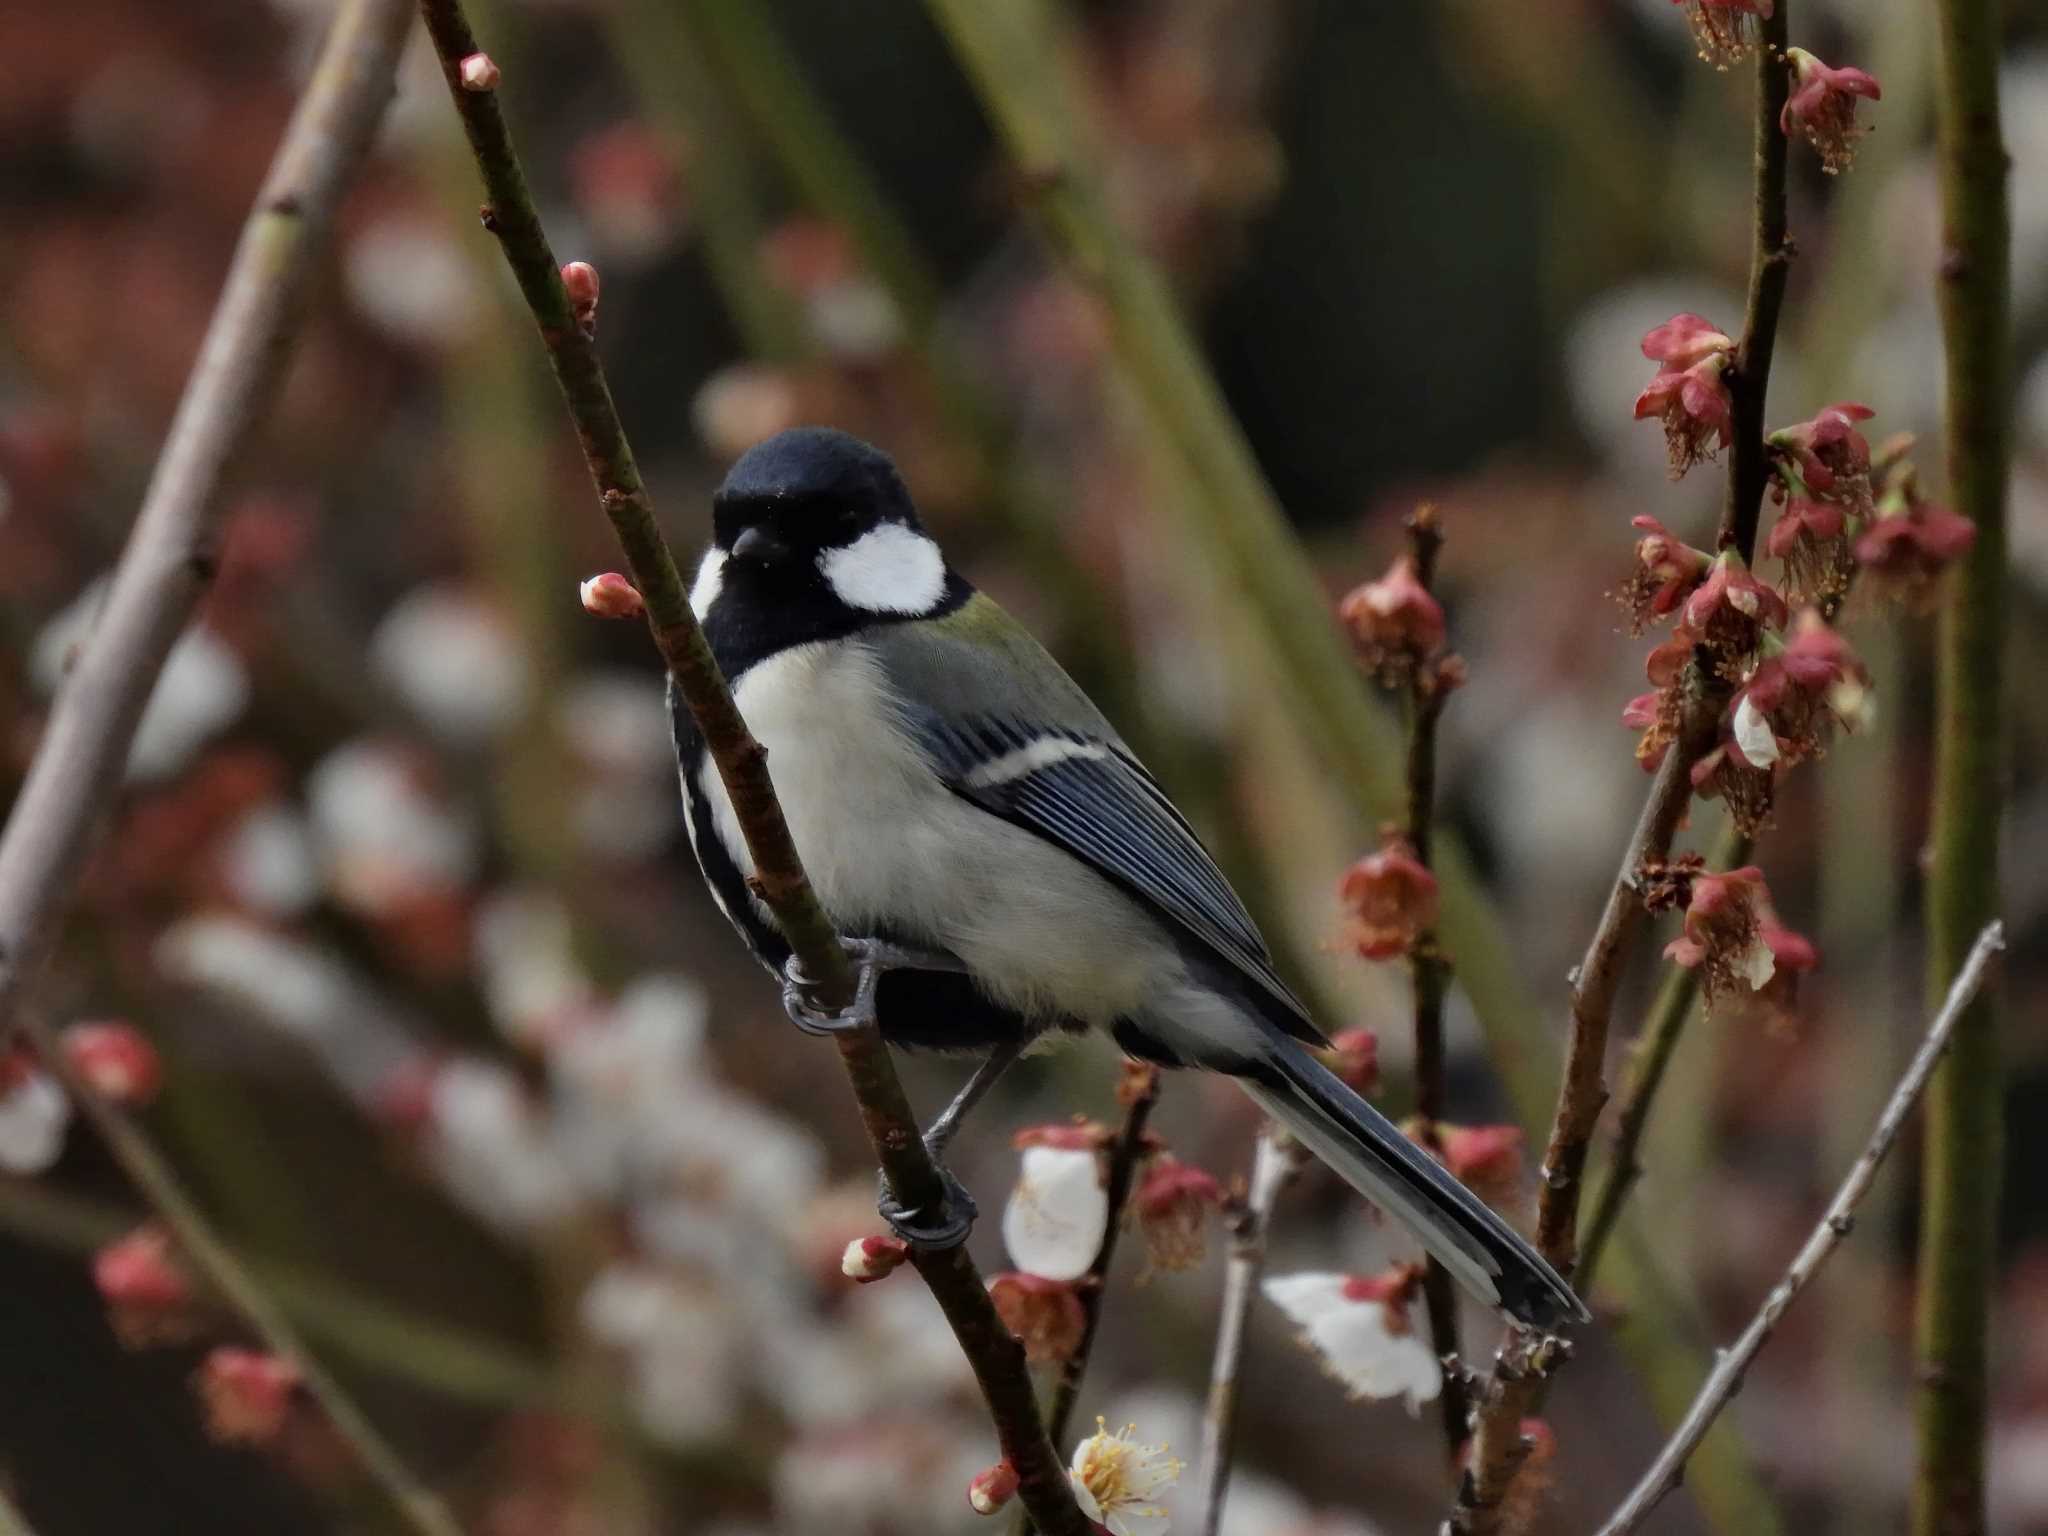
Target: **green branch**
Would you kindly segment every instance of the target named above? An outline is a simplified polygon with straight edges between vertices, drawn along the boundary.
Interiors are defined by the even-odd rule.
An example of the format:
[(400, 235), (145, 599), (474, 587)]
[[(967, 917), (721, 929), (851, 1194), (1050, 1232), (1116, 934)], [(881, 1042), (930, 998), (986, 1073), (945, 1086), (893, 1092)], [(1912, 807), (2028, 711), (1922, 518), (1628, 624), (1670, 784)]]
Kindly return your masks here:
[[(1998, 87), (2001, 8), (1990, 0), (1940, 0), (1937, 118), (1945, 246), (1938, 287), (1947, 361), (1946, 458), (1955, 509), (1975, 523), (1976, 541), (1957, 573), (1940, 622), (1936, 707), (1936, 765), (1928, 897), (1930, 991), (1938, 996), (1957, 974), (1975, 933), (1995, 913), (2006, 736), (2003, 701), (2006, 588), (2005, 502), (2011, 404), (2009, 161), (2001, 138)], [(1918, 1302), (1915, 1332), (1919, 1461), (1913, 1496), (1913, 1529), (1920, 1536), (1962, 1536), (1984, 1530), (1987, 1426), (1986, 1339), (1996, 1258), (1996, 1224), (2002, 1154), (2002, 1092), (1994, 999), (1982, 996), (1959, 1023), (1951, 1056), (1934, 1082), (1923, 1169)]]

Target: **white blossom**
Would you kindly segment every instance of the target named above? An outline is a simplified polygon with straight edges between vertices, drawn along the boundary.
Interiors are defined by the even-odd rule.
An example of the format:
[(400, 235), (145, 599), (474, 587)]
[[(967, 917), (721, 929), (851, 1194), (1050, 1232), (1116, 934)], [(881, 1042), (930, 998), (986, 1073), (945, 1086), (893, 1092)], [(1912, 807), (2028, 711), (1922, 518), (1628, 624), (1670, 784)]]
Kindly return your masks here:
[(251, 807), (226, 835), (221, 850), (222, 872), (231, 893), (247, 907), (272, 918), (292, 918), (306, 911), (319, 898), (320, 878), (309, 826), (304, 816), (280, 800)]
[(493, 605), (458, 584), (427, 584), (412, 589), (382, 618), (370, 643), (371, 662), (380, 675), (440, 736), (463, 746), (485, 741), (519, 721), (528, 693), (528, 669), (515, 632)]
[(650, 1265), (620, 1262), (605, 1267), (588, 1286), (579, 1305), (580, 1321), (593, 1338), (622, 1352), (627, 1358), (633, 1405), (644, 1427), (667, 1444), (684, 1445), (716, 1440), (731, 1430), (741, 1396), (735, 1376), (739, 1343), (726, 1310), (710, 1295)]
[(328, 885), (342, 902), (373, 915), (384, 913), (422, 893), (466, 885), (474, 873), (478, 857), (474, 828), (423, 785), (405, 754), (389, 745), (361, 737), (330, 752), (308, 775), (307, 792), (315, 835)]
[(1021, 1175), (1006, 1204), (1002, 1221), (1003, 1239), (1016, 1269), (1052, 1280), (1073, 1280), (1086, 1272), (1098, 1252), (1108, 1219), (1108, 1201), (1096, 1152), (1086, 1149), (1037, 1145), (1023, 1149)]
[(1376, 1398), (1405, 1397), (1411, 1414), (1442, 1389), (1442, 1366), (1428, 1343), (1410, 1325), (1406, 1306), (1358, 1296), (1352, 1278), (1331, 1272), (1268, 1277), (1261, 1285), (1265, 1295), (1300, 1328), (1303, 1342), (1319, 1356), (1326, 1370), (1355, 1397)]
[(0, 1171), (20, 1175), (39, 1174), (52, 1166), (61, 1154), (71, 1113), (70, 1103), (60, 1086), (41, 1070), (26, 1069), (10, 1086), (0, 1090)]
[(1732, 727), (1735, 744), (1740, 754), (1753, 768), (1766, 769), (1776, 763), (1781, 755), (1777, 739), (1766, 716), (1755, 707), (1746, 691), (1736, 706)]
[(495, 892), (478, 907), (472, 931), (472, 945), (478, 978), (492, 1019), (507, 1038), (518, 1043), (539, 1043), (551, 1027), (593, 1003), (594, 989), (575, 956), (569, 911), (557, 896), (538, 890), (509, 889)]
[(1170, 1515), (1157, 1497), (1176, 1482), (1185, 1464), (1171, 1454), (1169, 1446), (1145, 1444), (1132, 1439), (1137, 1427), (1129, 1423), (1113, 1435), (1107, 1431), (1105, 1421), (1099, 1418), (1097, 1432), (1078, 1443), (1067, 1475), (1083, 1516), (1105, 1527), (1114, 1536), (1160, 1536), (1170, 1528)]
[(495, 1225), (514, 1231), (530, 1230), (560, 1220), (571, 1208), (575, 1192), (566, 1167), (547, 1135), (547, 1128), (510, 1071), (494, 1063), (460, 1058), (439, 1068), (431, 1085), (432, 1158), (443, 1182), (464, 1205)]

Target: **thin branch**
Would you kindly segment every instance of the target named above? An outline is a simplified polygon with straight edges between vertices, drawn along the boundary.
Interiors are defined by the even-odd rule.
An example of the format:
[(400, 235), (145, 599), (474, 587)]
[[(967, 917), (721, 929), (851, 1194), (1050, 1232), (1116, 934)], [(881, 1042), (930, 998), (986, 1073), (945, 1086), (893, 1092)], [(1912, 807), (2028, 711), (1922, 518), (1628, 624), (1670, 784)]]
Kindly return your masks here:
[(1790, 1305), (1854, 1225), (1855, 1212), (1951, 1042), (1960, 1020), (1977, 994), (1993, 955), (2004, 947), (2002, 925), (1994, 920), (1979, 933), (1924, 1041), (1880, 1115), (1866, 1147), (1851, 1168), (1822, 1219), (1742, 1335), (1721, 1356), (1677, 1430), (1640, 1481), (1599, 1532), (1599, 1536), (1622, 1536), (1635, 1529), (1679, 1479), (1686, 1461), (1741, 1386), (1745, 1374)]
[(1161, 1073), (1155, 1066), (1129, 1063), (1124, 1087), (1120, 1092), (1126, 1103), (1125, 1115), (1110, 1153), (1106, 1185), (1107, 1219), (1099, 1250), (1079, 1286), (1085, 1319), (1080, 1345), (1062, 1364), (1048, 1417), (1048, 1433), (1055, 1447), (1063, 1445), (1099, 1328), (1104, 1294), (1126, 1209), (1138, 1169), (1148, 1149), (1146, 1127), (1161, 1090)]
[[(1437, 1125), (1446, 1110), (1448, 1077), (1443, 1017), (1453, 972), (1449, 956), (1433, 925), (1417, 935), (1410, 952), (1414, 1013), (1414, 1071), (1418, 1140), (1433, 1152), (1441, 1151)], [(1441, 654), (1418, 662), (1409, 678), (1406, 838), (1418, 862), (1430, 867), (1436, 802), (1438, 728), (1444, 708), (1463, 668), (1456, 658)], [(1455, 1357), (1458, 1352), (1458, 1302), (1454, 1282), (1446, 1268), (1432, 1255), (1426, 1261), (1422, 1290), (1434, 1349), (1440, 1357)], [(1426, 591), (1433, 587), (1444, 535), (1436, 508), (1425, 503), (1405, 521), (1417, 581)], [(1468, 1389), (1462, 1371), (1447, 1371), (1438, 1403), (1449, 1457), (1454, 1467), (1468, 1432)]]
[[(766, 768), (765, 751), (746, 727), (688, 602), (621, 424), (593, 340), (577, 321), (497, 102), (495, 69), (472, 71), (480, 90), (465, 84), (463, 63), (481, 53), (459, 0), (421, 0), (420, 7), (487, 191), (482, 222), (496, 236), (536, 321), (602, 503), (645, 602), (652, 635), (715, 760), (753, 857), (758, 888), (826, 1005), (839, 1005), (851, 997), (852, 969), (803, 869)], [(1003, 1327), (964, 1244), (943, 1250), (915, 1250), (912, 1261), (944, 1311), (987, 1400), (1004, 1456), (1019, 1473), (1021, 1499), (1048, 1536), (1085, 1536), (1086, 1526), (1045, 1432), (1020, 1345)], [(941, 1185), (885, 1046), (872, 1026), (834, 1035), (868, 1135), (892, 1189), (910, 1207), (936, 1206), (943, 1198)]]
[[(1583, 960), (1573, 978), (1570, 1031), (1557, 1107), (1542, 1169), (1536, 1244), (1561, 1273), (1572, 1274), (1586, 1159), (1607, 1097), (1604, 1066), (1613, 1009), (1625, 961), (1647, 914), (1636, 889), (1644, 866), (1664, 861), (1692, 797), (1691, 767), (1714, 746), (1727, 696), (1727, 684), (1695, 664), (1680, 730), (1660, 766)], [(1790, 0), (1780, 0), (1763, 22), (1755, 58), (1753, 103), (1754, 185), (1752, 256), (1743, 335), (1727, 375), (1733, 430), (1718, 547), (1752, 557), (1769, 469), (1763, 426), (1772, 353), (1792, 249), (1786, 230), (1786, 140), (1778, 122), (1788, 89), (1783, 53), (1788, 35)], [(1520, 1424), (1539, 1409), (1547, 1387), (1547, 1372), (1533, 1369), (1489, 1382), (1452, 1521), (1459, 1536), (1482, 1536), (1496, 1529), (1503, 1500), (1527, 1453)], [(1503, 1358), (1536, 1353), (1510, 1339), (1502, 1348)]]
[[(1617, 1116), (1612, 1159), (1588, 1217), (1574, 1278), (1581, 1291), (1591, 1291), (1600, 1258), (1619, 1221), (1621, 1212), (1642, 1173), (1641, 1147), (1650, 1114), (1697, 998), (1700, 973), (1697, 969), (1671, 965), (1633, 1046)], [(1730, 825), (1708, 863), (1712, 869), (1725, 870), (1747, 863), (1752, 841)]]
[(1271, 1216), (1279, 1195), (1298, 1173), (1304, 1159), (1300, 1148), (1285, 1133), (1267, 1123), (1257, 1137), (1246, 1199), (1232, 1220), (1232, 1248), (1227, 1262), (1218, 1331), (1203, 1422), (1197, 1529), (1199, 1536), (1218, 1536), (1232, 1462), (1238, 1396), (1249, 1315), (1264, 1264)]
[[(1975, 526), (1975, 542), (1958, 569), (1941, 616), (1937, 660), (1935, 776), (1927, 892), (1930, 985), (1937, 988), (1954, 971), (1972, 933), (1997, 911), (2000, 827), (2009, 738), (2003, 692), (2007, 601), (2006, 485), (2010, 455), (2014, 347), (2010, 306), (2010, 161), (2001, 136), (1999, 90), (2002, 8), (1990, 0), (1943, 0), (1938, 4), (1937, 131), (1944, 229), (1938, 289), (1946, 357), (1945, 458), (1955, 508)], [(1923, 1171), (1915, 1342), (1918, 1442), (1911, 1528), (1920, 1536), (1984, 1530), (1988, 1425), (1987, 1338), (1996, 1256), (2004, 1102), (1995, 1008), (1987, 996), (1961, 1021), (1953, 1057), (1934, 1086)]]
[(406, 16), (402, 0), (354, 0), (336, 20), (243, 229), (230, 269), (100, 616), (63, 686), (0, 843), (0, 1034), (47, 955), (104, 811), (114, 800), (138, 721), (168, 655), (219, 567), (222, 482), (275, 395), (303, 303), (340, 196), (361, 163), (390, 94)]
[(246, 222), (218, 302), (99, 619), (60, 695), (0, 843), (0, 1029), (17, 1024), (197, 1267), (270, 1349), (291, 1359), (334, 1428), (412, 1528), (429, 1536), (452, 1536), (459, 1528), (441, 1503), (419, 1483), (223, 1246), (147, 1140), (80, 1079), (46, 1022), (21, 1012), (20, 1001), (46, 957), (103, 815), (114, 800), (138, 722), (166, 658), (217, 570), (222, 482), (274, 395), (335, 208), (367, 151), (390, 94), (409, 13), (401, 0), (354, 0), (335, 20)]

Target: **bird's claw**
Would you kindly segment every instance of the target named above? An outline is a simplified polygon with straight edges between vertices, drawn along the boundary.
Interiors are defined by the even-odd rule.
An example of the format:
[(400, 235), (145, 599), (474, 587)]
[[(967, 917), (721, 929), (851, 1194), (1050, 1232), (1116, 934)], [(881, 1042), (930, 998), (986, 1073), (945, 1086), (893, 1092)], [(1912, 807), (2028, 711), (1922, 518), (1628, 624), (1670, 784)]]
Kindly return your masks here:
[(842, 938), (840, 942), (855, 970), (855, 994), (843, 1007), (828, 1010), (809, 1001), (819, 983), (804, 970), (799, 957), (792, 955), (784, 965), (783, 1005), (792, 1022), (803, 1032), (826, 1037), (875, 1025), (875, 994), (881, 975), (891, 970), (908, 969), (951, 971), (962, 969), (959, 961), (947, 955), (916, 950), (870, 938)]
[(978, 1206), (971, 1195), (943, 1163), (933, 1160), (942, 1188), (942, 1197), (935, 1212), (922, 1207), (907, 1210), (895, 1197), (885, 1174), (881, 1177), (877, 1207), (879, 1214), (895, 1235), (913, 1247), (934, 1252), (955, 1247), (965, 1240), (978, 1216)]

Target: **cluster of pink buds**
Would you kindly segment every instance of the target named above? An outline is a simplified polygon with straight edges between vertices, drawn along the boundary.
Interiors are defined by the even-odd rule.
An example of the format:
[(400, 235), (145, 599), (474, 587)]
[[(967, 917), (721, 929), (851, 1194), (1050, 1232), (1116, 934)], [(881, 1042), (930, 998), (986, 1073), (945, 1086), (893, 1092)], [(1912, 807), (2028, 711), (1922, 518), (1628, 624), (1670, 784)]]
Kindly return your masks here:
[(1633, 411), (1637, 420), (1659, 418), (1665, 430), (1672, 479), (1681, 478), (1695, 463), (1712, 458), (1731, 441), (1732, 403), (1725, 376), (1736, 342), (1697, 314), (1682, 313), (1647, 332), (1640, 345), (1644, 355), (1661, 366), (1638, 397)]

